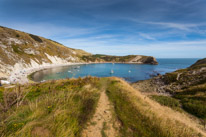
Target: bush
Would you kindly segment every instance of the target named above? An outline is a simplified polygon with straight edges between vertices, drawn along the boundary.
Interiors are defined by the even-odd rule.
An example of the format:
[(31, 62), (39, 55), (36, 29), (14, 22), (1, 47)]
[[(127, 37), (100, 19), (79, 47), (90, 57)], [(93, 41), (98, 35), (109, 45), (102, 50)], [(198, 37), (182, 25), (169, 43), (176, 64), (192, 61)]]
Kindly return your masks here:
[(31, 38), (38, 42), (42, 43), (43, 42), (42, 39), (35, 35), (31, 34), (29, 34)]
[(164, 80), (165, 84), (169, 84), (177, 81), (177, 73), (168, 73), (164, 76)]

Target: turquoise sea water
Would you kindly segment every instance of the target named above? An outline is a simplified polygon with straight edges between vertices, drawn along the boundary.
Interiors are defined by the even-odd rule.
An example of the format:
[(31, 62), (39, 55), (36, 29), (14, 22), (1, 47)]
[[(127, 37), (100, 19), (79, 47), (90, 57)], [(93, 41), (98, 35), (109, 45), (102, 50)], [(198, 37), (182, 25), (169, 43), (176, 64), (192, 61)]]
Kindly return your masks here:
[(75, 78), (80, 77), (84, 77), (89, 75), (91, 76), (104, 77), (115, 76), (120, 77), (124, 79), (129, 82), (135, 82), (141, 80), (149, 79), (150, 78), (158, 73), (163, 74), (174, 71), (178, 69), (180, 69), (188, 67), (197, 61), (199, 59), (156, 59), (159, 63), (159, 65), (148, 65), (128, 64), (122, 64), (118, 63), (112, 64), (113, 63), (95, 64), (90, 64), (80, 65), (61, 67), (53, 68), (37, 72), (32, 76), (33, 80), (39, 82), (45, 80), (59, 79), (70, 78), (74, 77)]

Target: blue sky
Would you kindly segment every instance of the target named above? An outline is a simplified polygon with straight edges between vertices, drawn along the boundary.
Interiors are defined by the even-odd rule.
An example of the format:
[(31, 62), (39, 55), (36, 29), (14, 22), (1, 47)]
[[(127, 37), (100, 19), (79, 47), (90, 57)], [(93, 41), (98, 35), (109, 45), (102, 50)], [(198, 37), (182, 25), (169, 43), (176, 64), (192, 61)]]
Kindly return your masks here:
[(124, 55), (132, 54), (149, 55), (159, 58), (201, 58), (206, 57), (206, 0), (0, 0), (0, 25), (16, 29), (48, 38), (59, 42), (69, 47), (81, 49), (97, 54)]

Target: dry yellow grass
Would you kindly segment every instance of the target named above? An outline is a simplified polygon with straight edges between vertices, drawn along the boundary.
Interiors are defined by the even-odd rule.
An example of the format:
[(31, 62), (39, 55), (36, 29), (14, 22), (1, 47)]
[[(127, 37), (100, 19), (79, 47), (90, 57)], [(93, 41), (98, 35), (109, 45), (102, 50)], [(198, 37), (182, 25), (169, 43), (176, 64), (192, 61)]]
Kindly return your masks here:
[(158, 121), (155, 122), (159, 122), (160, 126), (166, 130), (168, 130), (172, 132), (174, 136), (185, 136), (185, 134), (188, 134), (188, 136), (197, 136), (196, 132), (197, 133), (199, 133), (203, 135), (204, 136), (206, 136), (206, 133), (202, 125), (201, 125), (196, 121), (188, 117), (186, 114), (175, 111), (167, 107), (162, 106), (158, 103), (152, 100), (146, 96), (142, 94), (138, 91), (133, 88), (126, 82), (118, 78), (112, 78), (110, 79), (115, 79), (120, 82), (119, 86), (127, 92), (127, 94), (132, 100), (133, 98), (133, 103), (140, 109), (144, 115), (146, 115), (152, 119), (154, 118)]

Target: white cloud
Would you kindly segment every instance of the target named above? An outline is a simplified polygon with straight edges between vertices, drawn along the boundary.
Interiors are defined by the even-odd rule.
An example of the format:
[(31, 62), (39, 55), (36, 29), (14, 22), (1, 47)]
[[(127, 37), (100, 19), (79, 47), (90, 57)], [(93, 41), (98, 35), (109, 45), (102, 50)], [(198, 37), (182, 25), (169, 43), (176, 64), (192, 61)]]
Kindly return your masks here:
[(140, 36), (146, 39), (151, 40), (157, 40), (155, 38), (148, 34), (144, 33), (139, 33)]
[(84, 39), (78, 39), (58, 40), (62, 43), (70, 47), (75, 48), (83, 49), (94, 54), (100, 54), (121, 55), (135, 54), (140, 55), (149, 55), (157, 57), (167, 57), (176, 58), (180, 57), (185, 58), (201, 58), (206, 57), (206, 40), (196, 41), (190, 41), (170, 42), (156, 42), (140, 44), (140, 43), (133, 44), (128, 42), (123, 42), (125, 43), (119, 42), (118, 43), (108, 40), (109, 41), (95, 39), (91, 38), (87, 39), (82, 38)]
[(202, 24), (182, 24), (178, 23), (166, 22), (144, 22), (148, 24), (159, 25), (167, 28), (171, 28), (187, 31), (193, 31), (193, 29), (198, 27)]

